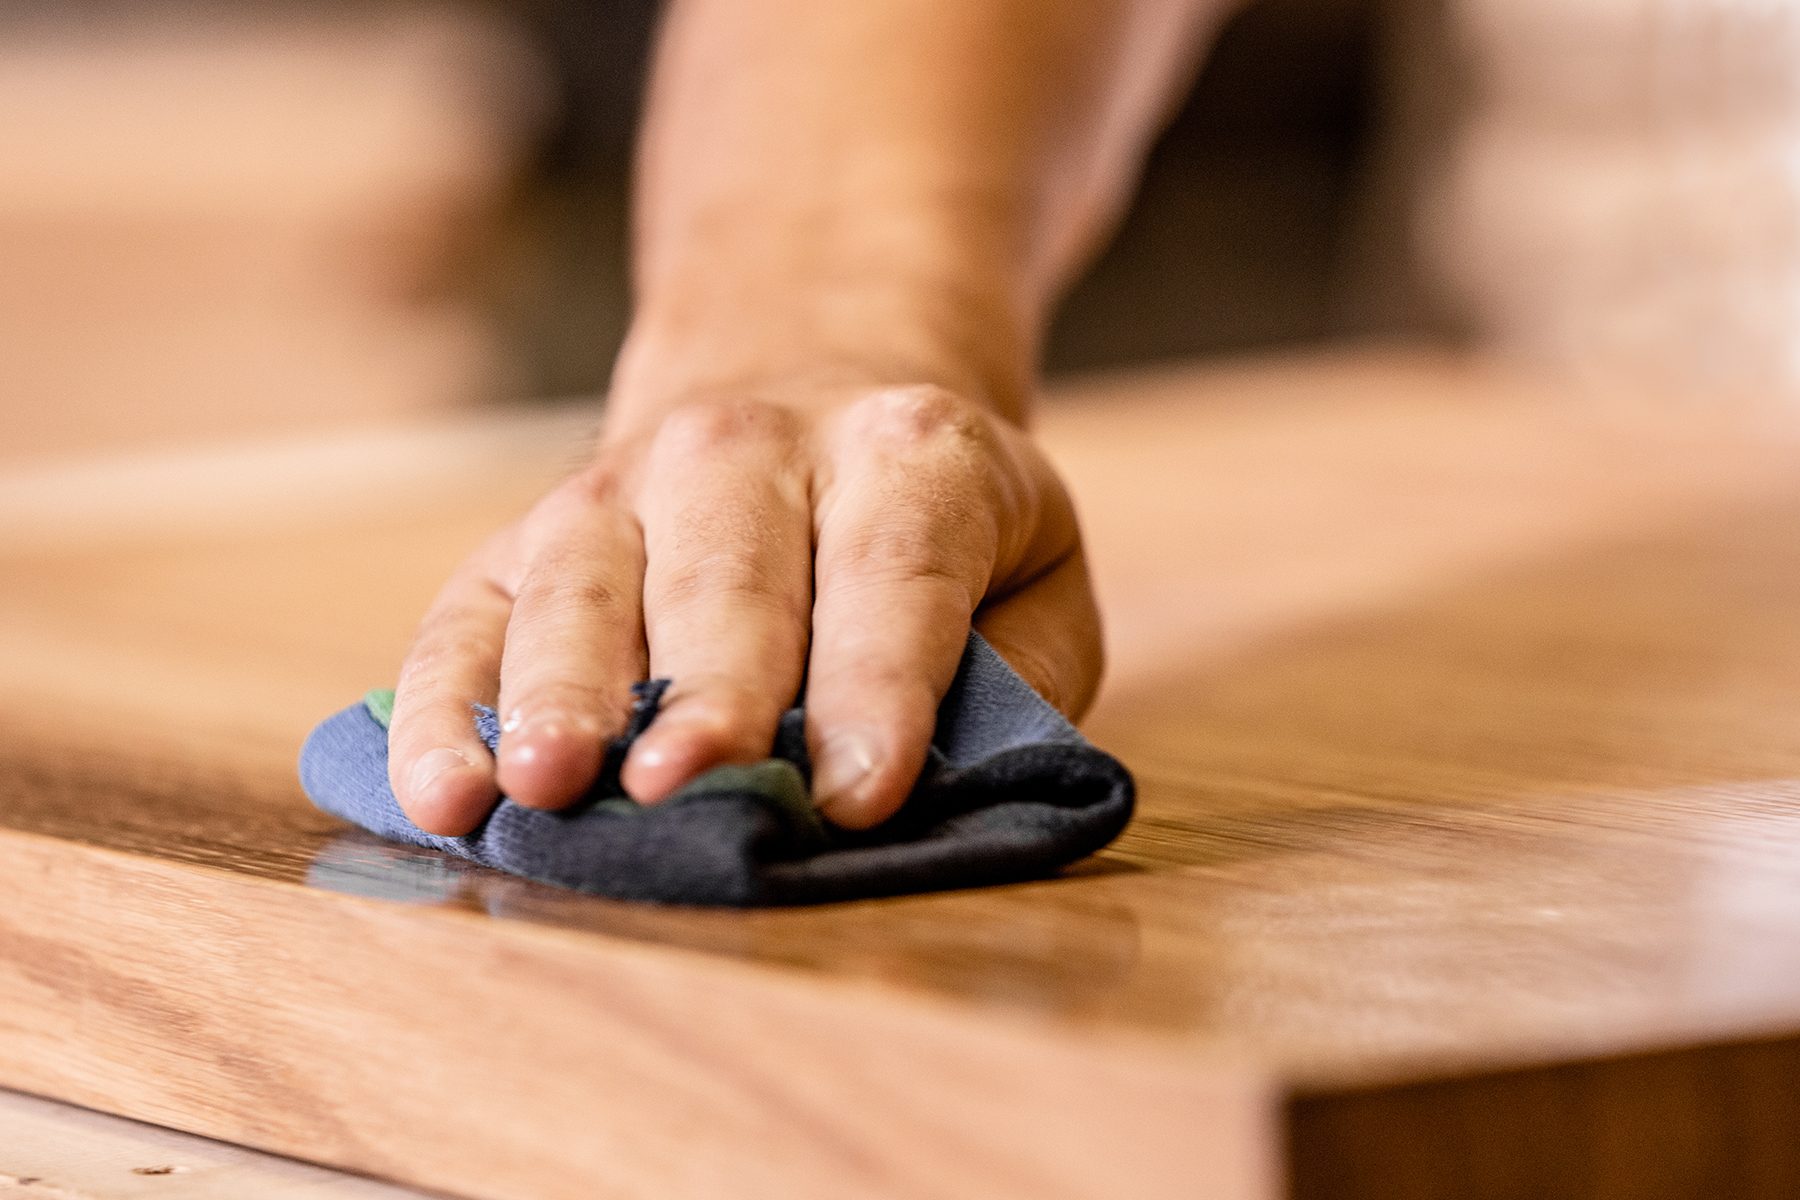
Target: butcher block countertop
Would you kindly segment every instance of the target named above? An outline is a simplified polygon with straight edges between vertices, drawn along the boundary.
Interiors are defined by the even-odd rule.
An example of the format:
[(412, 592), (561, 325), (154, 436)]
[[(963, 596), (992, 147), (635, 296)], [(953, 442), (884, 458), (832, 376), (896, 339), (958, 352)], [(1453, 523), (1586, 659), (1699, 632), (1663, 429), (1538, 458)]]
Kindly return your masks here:
[(373, 839), (311, 809), (293, 774), (298, 744), (315, 720), (392, 679), (413, 622), (457, 558), (579, 459), (595, 406), (573, 402), (292, 441), (49, 465), (0, 477), (0, 1086), (409, 1185), (491, 1200), (610, 1196), (1175, 1197), (1791, 1196), (1800, 1184), (1800, 727), (1800, 412), (1558, 387), (1476, 360), (1402, 347), (1347, 347), (1299, 356), (1162, 368), (1054, 388), (1039, 423), (1080, 504), (1108, 627), (1109, 677), (1085, 730), (1136, 772), (1140, 814), (1114, 845), (1055, 880), (808, 909), (739, 912), (648, 907), (565, 893)]

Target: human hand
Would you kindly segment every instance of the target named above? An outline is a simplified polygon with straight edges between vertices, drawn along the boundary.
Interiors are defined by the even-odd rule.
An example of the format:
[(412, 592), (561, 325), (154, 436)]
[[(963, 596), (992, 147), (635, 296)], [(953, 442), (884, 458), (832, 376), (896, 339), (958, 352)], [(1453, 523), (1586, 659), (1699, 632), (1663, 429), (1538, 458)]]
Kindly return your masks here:
[[(620, 778), (633, 799), (653, 805), (711, 766), (767, 758), (781, 713), (793, 704), (804, 680), (815, 801), (827, 819), (850, 829), (874, 826), (899, 808), (923, 764), (940, 700), (954, 677), (971, 622), (1040, 693), (1072, 716), (1089, 702), (1101, 671), (1099, 627), (1072, 505), (1052, 467), (1019, 427), (939, 386), (762, 387), (748, 397), (700, 396), (638, 408), (615, 399), (593, 460), (460, 565), (428, 611), (400, 672), (390, 734), (390, 781), (405, 813), (425, 831), (456, 836), (476, 828), (503, 793), (529, 808), (558, 809), (576, 802), (595, 781), (608, 740), (624, 728), (631, 682), (652, 675), (673, 679), (655, 723), (633, 744)], [(494, 703), (504, 723), (496, 761), (475, 734), (469, 707)]]

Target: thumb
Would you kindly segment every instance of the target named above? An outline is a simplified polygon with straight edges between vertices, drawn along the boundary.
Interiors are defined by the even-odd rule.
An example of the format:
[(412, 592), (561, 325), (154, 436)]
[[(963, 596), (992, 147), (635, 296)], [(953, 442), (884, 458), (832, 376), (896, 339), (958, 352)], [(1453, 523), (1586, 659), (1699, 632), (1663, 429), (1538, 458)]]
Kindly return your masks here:
[(997, 653), (1046, 700), (1073, 721), (1086, 711), (1098, 688), (1104, 661), (1099, 615), (1083, 555), (1078, 548), (1044, 575), (1018, 591), (983, 606), (976, 614), (974, 625)]

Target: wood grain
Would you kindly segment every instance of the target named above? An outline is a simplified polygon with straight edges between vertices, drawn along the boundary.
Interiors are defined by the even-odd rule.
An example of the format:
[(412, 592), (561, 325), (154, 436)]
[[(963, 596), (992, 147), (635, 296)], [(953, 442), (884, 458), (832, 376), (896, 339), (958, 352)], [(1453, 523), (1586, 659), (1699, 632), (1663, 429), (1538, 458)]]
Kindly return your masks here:
[[(1627, 1102), (1633, 1061), (1686, 1053), (1702, 1096), (1753, 1096), (1800, 1021), (1800, 423), (1780, 412), (1562, 393), (1476, 364), (1390, 350), (1151, 373), (1068, 388), (1043, 429), (1083, 503), (1115, 664), (1089, 730), (1139, 773), (1143, 811), (1117, 845), (1058, 879), (1019, 886), (794, 911), (731, 913), (643, 907), (572, 896), (375, 842), (311, 811), (291, 779), (294, 747), (312, 720), (391, 675), (411, 622), (450, 563), (567, 462), (587, 413), (526, 417), (504, 438), (487, 425), (440, 426), (388, 447), (395, 487), (340, 470), (344, 447), (269, 449), (278, 471), (188, 463), (178, 488), (80, 486), (49, 473), (0, 488), (0, 524), (22, 531), (0, 555), (0, 851), (0, 1083), (468, 1196), (715, 1195), (1192, 1195), (1270, 1195), (1285, 1121), (1297, 1193), (1348, 1196), (1502, 1194), (1527, 1151), (1449, 1158), (1462, 1193), (1400, 1152), (1448, 1120), (1410, 1088), (1456, 1087), (1469, 1141), (1523, 1097), (1589, 1072), (1589, 1118), (1557, 1124), (1581, 1163), (1610, 1163), (1604, 1140), (1647, 1136), (1672, 1110)], [(1532, 1195), (1659, 1195), (1587, 1166)]]
[(427, 1200), (423, 1193), (299, 1162), (14, 1093), (0, 1092), (0, 1194), (24, 1200), (381, 1200)]
[(1800, 1041), (1791, 1038), (1743, 1045), (1713, 1046), (1300, 1099), (1292, 1106), (1290, 1141), (1294, 1200), (1330, 1200), (1342, 1196), (1378, 1196), (1386, 1200), (1509, 1200), (1515, 1196), (1588, 1197), (1598, 1200), (1672, 1200), (1708, 1196), (1748, 1200), (1785, 1200), (1800, 1193), (1800, 1150), (1790, 1132), (1800, 1124), (1800, 1092), (1792, 1085), (1800, 1066)]

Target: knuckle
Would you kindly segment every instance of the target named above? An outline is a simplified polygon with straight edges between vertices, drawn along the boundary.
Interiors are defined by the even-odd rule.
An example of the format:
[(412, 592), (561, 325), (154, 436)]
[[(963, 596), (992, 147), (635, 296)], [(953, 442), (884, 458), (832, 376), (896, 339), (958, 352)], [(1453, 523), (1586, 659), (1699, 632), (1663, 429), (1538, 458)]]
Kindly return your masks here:
[(618, 612), (629, 604), (631, 598), (615, 582), (596, 572), (588, 562), (578, 560), (576, 555), (567, 552), (547, 556), (534, 565), (522, 588), (515, 612), (515, 618), (526, 624), (548, 620), (559, 621), (585, 614)]
[(972, 445), (980, 442), (986, 427), (978, 410), (947, 389), (930, 384), (886, 389), (869, 395), (852, 404), (847, 420), (853, 437), (860, 443), (879, 450), (903, 450), (945, 445)]
[(867, 527), (849, 536), (834, 553), (831, 564), (833, 582), (840, 585), (908, 583), (936, 584), (955, 588), (960, 594), (982, 589), (986, 580), (977, 580), (973, 565), (991, 558), (991, 546), (975, 544), (982, 536), (971, 526), (961, 538), (928, 524), (910, 523)]
[(656, 590), (659, 607), (685, 609), (700, 603), (714, 604), (751, 605), (759, 609), (788, 607), (781, 602), (782, 590), (771, 564), (757, 555), (730, 551), (714, 552), (700, 561), (686, 562), (666, 569), (659, 577)]
[(446, 683), (458, 668), (474, 659), (485, 636), (485, 629), (478, 615), (470, 611), (449, 610), (418, 633), (399, 671), (398, 685), (412, 690), (432, 688), (435, 684)]
[(609, 459), (600, 458), (590, 462), (570, 476), (558, 491), (577, 503), (592, 505), (604, 505), (620, 503), (625, 495), (626, 487), (625, 473)]
[(591, 460), (541, 496), (510, 529), (503, 531), (505, 551), (498, 561), (511, 562), (515, 573), (525, 574), (545, 550), (567, 540), (573, 531), (593, 527), (605, 512), (622, 512), (629, 507), (633, 479), (626, 467), (608, 458)]
[(546, 678), (528, 681), (510, 692), (503, 706), (505, 712), (547, 713), (554, 712), (600, 716), (619, 706), (617, 698), (601, 685), (569, 678)]
[(446, 666), (454, 659), (455, 647), (446, 640), (433, 637), (417, 641), (403, 662), (398, 675), (396, 691), (426, 691), (444, 675)]
[(697, 457), (715, 455), (746, 443), (784, 438), (793, 433), (797, 420), (794, 414), (778, 405), (750, 398), (721, 398), (695, 401), (681, 406), (663, 418), (653, 439), (653, 454), (660, 460), (671, 460), (678, 463)]

